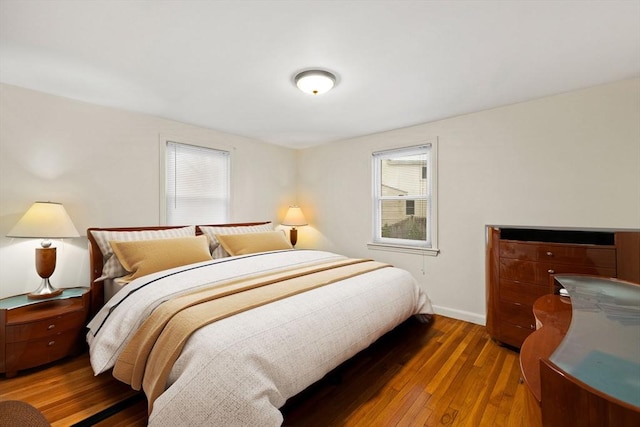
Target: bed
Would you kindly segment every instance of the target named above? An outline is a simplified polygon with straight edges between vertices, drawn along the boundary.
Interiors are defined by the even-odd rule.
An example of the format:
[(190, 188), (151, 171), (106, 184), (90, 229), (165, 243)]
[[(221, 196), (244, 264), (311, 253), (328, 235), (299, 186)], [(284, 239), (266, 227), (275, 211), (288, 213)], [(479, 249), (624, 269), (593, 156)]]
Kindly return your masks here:
[[(145, 391), (149, 404), (149, 425), (170, 425), (279, 426), (284, 421), (280, 409), (289, 398), (299, 393), (411, 316), (427, 322), (433, 312), (427, 296), (408, 272), (380, 262), (348, 258), (332, 252), (292, 249), (284, 232), (274, 230), (270, 222), (184, 227), (89, 228), (87, 233), (89, 241), (93, 315), (87, 336), (92, 367), (96, 375), (110, 373), (120, 380)], [(105, 281), (112, 289), (105, 294)]]

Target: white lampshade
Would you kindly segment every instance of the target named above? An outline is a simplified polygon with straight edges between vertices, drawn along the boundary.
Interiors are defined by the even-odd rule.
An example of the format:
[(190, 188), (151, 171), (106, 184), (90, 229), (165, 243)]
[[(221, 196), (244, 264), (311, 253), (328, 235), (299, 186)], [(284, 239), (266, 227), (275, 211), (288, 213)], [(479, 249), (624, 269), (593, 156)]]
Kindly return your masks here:
[(6, 237), (39, 238), (47, 239), (52, 238), (65, 238), (78, 237), (79, 234), (72, 221), (62, 204), (51, 202), (35, 202), (10, 231)]
[(282, 223), (282, 225), (289, 226), (302, 226), (309, 225), (305, 218), (300, 208), (296, 206), (290, 206), (288, 210)]
[(302, 91), (309, 94), (316, 95), (326, 93), (334, 87), (336, 79), (335, 75), (327, 71), (321, 70), (310, 70), (299, 73), (295, 78), (296, 86)]

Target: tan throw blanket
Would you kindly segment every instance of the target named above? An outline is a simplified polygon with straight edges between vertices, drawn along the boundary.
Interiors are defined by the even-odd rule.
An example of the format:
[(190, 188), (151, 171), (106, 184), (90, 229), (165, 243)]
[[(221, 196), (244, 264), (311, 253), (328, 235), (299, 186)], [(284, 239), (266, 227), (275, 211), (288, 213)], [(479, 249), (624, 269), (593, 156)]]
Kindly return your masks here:
[(235, 280), (224, 281), (165, 302), (155, 310), (141, 326), (119, 356), (113, 370), (113, 376), (139, 390), (142, 387), (147, 395), (150, 413), (156, 398), (164, 391), (169, 374), (183, 347), (191, 335), (200, 328), (216, 321), (259, 306), (332, 283), (389, 266), (388, 264), (359, 259), (345, 259)]

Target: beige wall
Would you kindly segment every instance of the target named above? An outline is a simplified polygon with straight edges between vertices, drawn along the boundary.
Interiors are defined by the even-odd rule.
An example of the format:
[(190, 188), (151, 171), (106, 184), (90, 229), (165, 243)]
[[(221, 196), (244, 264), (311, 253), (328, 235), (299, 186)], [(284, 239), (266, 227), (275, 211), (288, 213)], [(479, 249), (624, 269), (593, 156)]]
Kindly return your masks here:
[[(335, 143), (298, 152), (298, 201), (311, 225), (300, 229), (298, 247), (314, 246), (360, 257), (370, 257), (389, 262), (411, 271), (427, 291), (439, 313), (480, 323), (485, 321), (485, 224), (552, 226), (640, 228), (640, 79), (634, 79), (440, 121)], [(371, 153), (379, 150), (414, 145), (438, 137), (439, 246), (441, 253), (436, 257), (368, 250), (366, 244), (371, 238), (372, 205), (371, 198)]]
[[(167, 135), (232, 151), (232, 221), (280, 220), (289, 204), (298, 202), (311, 225), (300, 228), (298, 248), (311, 247), (388, 261), (411, 271), (428, 292), (439, 313), (483, 324), (485, 312), (484, 255), (484, 224), (640, 228), (640, 78), (505, 107), (304, 150), (295, 151), (228, 134), (158, 118), (96, 106), (0, 84), (0, 297), (31, 291), (39, 282), (33, 263), (33, 249), (39, 242), (28, 239), (9, 239), (4, 236), (35, 199), (63, 202), (81, 233), (89, 226), (151, 225), (159, 222), (159, 136)], [(435, 257), (367, 250), (371, 236), (371, 152), (418, 144), (438, 137), (439, 143), (439, 255)], [(85, 237), (58, 242), (58, 267), (51, 280), (57, 286), (87, 285), (89, 279)]]
[[(40, 242), (29, 239), (11, 239), (4, 237), (28, 207), (36, 200), (62, 202), (82, 235), (91, 226), (155, 225), (159, 223), (159, 139), (162, 134), (178, 140), (206, 145), (231, 151), (232, 191), (231, 221), (276, 220), (283, 217), (288, 205), (295, 203), (295, 151), (249, 139), (155, 117), (87, 104), (7, 85), (0, 86), (0, 298), (33, 290), (40, 282), (34, 267), (34, 248)], [(58, 265), (51, 281), (56, 287), (88, 286), (89, 272), (86, 237), (55, 242), (58, 249)]]

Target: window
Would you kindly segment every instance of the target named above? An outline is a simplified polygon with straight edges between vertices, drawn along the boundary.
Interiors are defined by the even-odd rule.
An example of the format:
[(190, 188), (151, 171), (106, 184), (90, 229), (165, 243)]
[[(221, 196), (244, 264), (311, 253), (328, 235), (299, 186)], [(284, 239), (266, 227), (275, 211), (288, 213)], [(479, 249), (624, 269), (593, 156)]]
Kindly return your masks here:
[(405, 213), (407, 216), (411, 216), (415, 215), (415, 200), (406, 200), (405, 203)]
[(436, 209), (435, 186), (436, 173), (435, 154), (436, 144), (434, 142), (423, 145), (373, 153), (374, 215), (374, 227), (372, 248), (377, 249), (381, 247), (416, 250), (425, 250), (437, 253), (436, 244)]
[(171, 225), (207, 224), (224, 223), (228, 221), (228, 217), (230, 193), (230, 157), (229, 152), (170, 141), (165, 141), (164, 160), (164, 187), (162, 196), (164, 200), (164, 224)]

